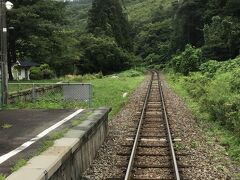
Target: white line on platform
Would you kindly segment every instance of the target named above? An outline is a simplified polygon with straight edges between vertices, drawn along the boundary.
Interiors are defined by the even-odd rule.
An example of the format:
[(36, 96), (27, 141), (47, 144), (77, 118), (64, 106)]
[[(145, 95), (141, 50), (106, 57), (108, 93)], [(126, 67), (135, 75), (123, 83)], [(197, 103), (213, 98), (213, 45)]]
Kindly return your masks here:
[(50, 132), (57, 128), (77, 115), (83, 111), (83, 109), (80, 109), (76, 111), (62, 120), (55, 124), (50, 127), (39, 134), (35, 137), (28, 141), (22, 144), (22, 145), (6, 154), (0, 156), (0, 164), (1, 164), (10, 158), (22, 151), (40, 139), (46, 135)]

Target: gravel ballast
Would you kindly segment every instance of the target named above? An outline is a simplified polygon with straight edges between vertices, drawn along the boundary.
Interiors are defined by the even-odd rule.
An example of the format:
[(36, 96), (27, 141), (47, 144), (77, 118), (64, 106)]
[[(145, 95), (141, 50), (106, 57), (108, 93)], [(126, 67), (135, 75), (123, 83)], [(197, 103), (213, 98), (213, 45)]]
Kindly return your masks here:
[[(234, 179), (234, 174), (240, 171), (239, 167), (231, 162), (226, 153), (225, 149), (216, 142), (211, 140), (205, 136), (204, 131), (199, 126), (184, 103), (171, 89), (168, 85), (163, 76), (161, 76), (162, 84), (166, 103), (170, 122), (172, 129), (174, 138), (177, 139), (177, 145), (176, 149), (177, 153), (186, 153), (189, 155), (180, 157), (181, 164), (187, 164), (192, 166), (182, 169), (184, 177), (191, 179), (205, 180), (214, 179)], [(139, 87), (131, 96), (128, 103), (113, 119), (109, 124), (109, 134), (104, 143), (98, 152), (96, 157), (92, 165), (83, 175), (84, 179), (98, 180), (115, 177), (122, 175), (122, 169), (118, 166), (125, 161), (118, 153), (121, 152), (121, 145), (125, 143), (126, 145), (126, 134), (129, 134), (131, 128), (135, 126), (136, 122), (134, 120), (140, 111), (140, 104), (143, 100), (146, 92), (148, 83), (150, 76), (147, 76), (143, 83)]]

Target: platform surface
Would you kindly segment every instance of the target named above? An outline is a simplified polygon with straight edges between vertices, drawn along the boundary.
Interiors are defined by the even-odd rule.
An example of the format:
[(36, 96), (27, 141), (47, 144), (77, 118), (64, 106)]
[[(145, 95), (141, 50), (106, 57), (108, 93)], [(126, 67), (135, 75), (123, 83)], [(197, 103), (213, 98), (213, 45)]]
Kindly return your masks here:
[[(74, 119), (74, 114), (78, 110), (4, 110), (0, 112), (0, 160), (4, 155), (8, 154), (17, 148), (21, 147), (25, 143), (31, 141), (31, 139), (36, 138), (40, 134), (60, 122), (67, 118), (68, 119)], [(27, 154), (27, 156), (32, 156), (29, 154), (34, 153), (34, 149), (38, 149), (37, 141), (21, 152), (11, 157), (7, 160), (3, 162), (0, 162), (0, 173), (9, 173), (11, 168), (15, 163), (18, 159), (25, 158)], [(70, 121), (67, 121), (57, 128), (56, 129), (60, 128), (61, 126), (65, 126)], [(7, 128), (3, 126), (9, 125), (12, 126)], [(82, 111), (77, 115), (81, 115)], [(55, 129), (54, 129), (50, 132), (53, 132)]]

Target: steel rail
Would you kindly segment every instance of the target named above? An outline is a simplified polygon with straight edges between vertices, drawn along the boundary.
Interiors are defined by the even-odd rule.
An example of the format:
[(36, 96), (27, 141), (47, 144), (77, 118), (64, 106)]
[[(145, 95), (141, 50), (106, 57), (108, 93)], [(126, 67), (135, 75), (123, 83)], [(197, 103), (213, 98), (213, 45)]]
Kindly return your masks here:
[(144, 103), (144, 105), (141, 113), (141, 117), (139, 122), (137, 131), (134, 142), (133, 147), (132, 149), (130, 158), (127, 169), (124, 179), (125, 180), (129, 180), (131, 177), (131, 172), (133, 167), (134, 159), (136, 154), (136, 150), (138, 145), (140, 134), (140, 132), (142, 125), (145, 113), (147, 104), (149, 97), (151, 89), (153, 78), (153, 74), (155, 73), (151, 72), (152, 74), (151, 73), (151, 78), (148, 88)]
[(170, 130), (169, 122), (167, 112), (165, 103), (164, 98), (163, 90), (162, 89), (162, 85), (160, 81), (159, 73), (157, 72), (156, 72), (157, 74), (159, 87), (159, 91), (162, 105), (162, 108), (164, 113), (164, 117), (166, 125), (168, 135), (168, 139), (170, 147), (172, 159), (172, 161), (174, 169), (174, 175), (176, 179), (176, 180), (180, 180), (180, 176), (178, 167), (175, 153), (173, 145), (172, 136)]

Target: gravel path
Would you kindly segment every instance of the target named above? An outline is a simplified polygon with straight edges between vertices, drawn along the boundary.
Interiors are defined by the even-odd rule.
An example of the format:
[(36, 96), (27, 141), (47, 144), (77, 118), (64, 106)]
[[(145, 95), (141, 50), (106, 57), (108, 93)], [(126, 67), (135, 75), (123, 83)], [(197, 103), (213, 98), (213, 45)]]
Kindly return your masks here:
[[(181, 163), (191, 165), (194, 167), (183, 169), (184, 177), (188, 177), (190, 179), (200, 180), (233, 179), (234, 173), (240, 172), (240, 167), (234, 166), (229, 159), (223, 147), (219, 145), (211, 138), (204, 136), (204, 133), (198, 125), (181, 99), (171, 90), (162, 76), (164, 94), (165, 96), (169, 118), (174, 135), (174, 138), (181, 140), (176, 143), (176, 148), (178, 153), (185, 152), (190, 154), (187, 156), (181, 156)], [(126, 141), (124, 135), (128, 133), (130, 128), (134, 125), (134, 116), (140, 111), (139, 106), (140, 103), (143, 99), (147, 89), (148, 81), (150, 77), (148, 75), (145, 80), (133, 94), (130, 98), (129, 102), (116, 116), (109, 124), (109, 134), (105, 142), (100, 149), (92, 165), (83, 175), (83, 179), (100, 180), (112, 177), (116, 177), (121, 174), (122, 170), (118, 165), (125, 161), (122, 157), (117, 155), (121, 149), (121, 145)]]
[(207, 180), (214, 179), (212, 180), (229, 179), (236, 179), (234, 174), (240, 171), (240, 167), (233, 164), (227, 155), (224, 147), (220, 146), (213, 137), (207, 137), (206, 135), (191, 114), (190, 110), (186, 106), (182, 100), (174, 93), (165, 80), (163, 74), (161, 77), (164, 94), (168, 112), (169, 118), (173, 132), (175, 133), (174, 137), (182, 140), (177, 143), (178, 148), (176, 148), (178, 152), (187, 151), (191, 154), (183, 159), (186, 163), (195, 166), (184, 170), (184, 175), (190, 179), (203, 180)]

